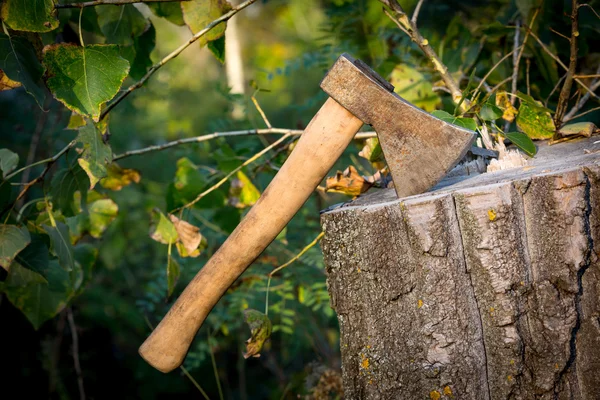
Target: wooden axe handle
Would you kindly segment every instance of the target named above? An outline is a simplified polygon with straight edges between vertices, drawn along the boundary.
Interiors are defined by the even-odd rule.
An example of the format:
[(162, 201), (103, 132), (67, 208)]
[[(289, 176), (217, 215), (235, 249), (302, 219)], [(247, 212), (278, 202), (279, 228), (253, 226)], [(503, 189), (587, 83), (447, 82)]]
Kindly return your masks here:
[(303, 205), (343, 152), (364, 123), (330, 97), (310, 122), (293, 151), (260, 198), (224, 243), (193, 279), (160, 323), (139, 349), (140, 354), (150, 365), (163, 372), (168, 372), (180, 366), (197, 332), (214, 306), (233, 283), (276, 237)]

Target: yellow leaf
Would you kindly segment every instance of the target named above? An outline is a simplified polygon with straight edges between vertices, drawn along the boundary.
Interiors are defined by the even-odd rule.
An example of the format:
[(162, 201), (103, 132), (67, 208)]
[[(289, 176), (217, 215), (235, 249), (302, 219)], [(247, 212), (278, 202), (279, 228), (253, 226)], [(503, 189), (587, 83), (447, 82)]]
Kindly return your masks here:
[(109, 164), (107, 168), (107, 176), (100, 181), (101, 186), (107, 189), (115, 191), (119, 191), (124, 187), (129, 185), (133, 182), (138, 183), (140, 182), (141, 178), (139, 171), (132, 169), (127, 169), (121, 168), (118, 164), (114, 163)]
[(506, 91), (498, 91), (496, 94), (496, 104), (503, 112), (502, 118), (508, 122), (512, 122), (515, 118), (518, 113), (518, 111), (511, 103)]

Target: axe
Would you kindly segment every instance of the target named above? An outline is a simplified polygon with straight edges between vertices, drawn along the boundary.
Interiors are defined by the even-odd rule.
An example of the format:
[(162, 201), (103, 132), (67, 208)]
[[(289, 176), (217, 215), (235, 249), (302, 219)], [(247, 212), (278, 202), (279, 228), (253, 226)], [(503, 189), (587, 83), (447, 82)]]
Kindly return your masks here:
[(308, 125), (294, 149), (260, 198), (224, 243), (192, 280), (163, 319), (139, 349), (140, 354), (150, 365), (163, 372), (169, 372), (181, 365), (197, 332), (214, 306), (232, 284), (277, 236), (302, 206), (329, 171), (364, 123), (370, 125), (376, 131), (399, 198), (425, 192), (433, 186), (465, 155), (475, 138), (474, 132), (445, 122), (410, 104), (393, 92), (394, 87), (362, 62), (343, 53), (321, 82), (321, 88), (330, 96)]

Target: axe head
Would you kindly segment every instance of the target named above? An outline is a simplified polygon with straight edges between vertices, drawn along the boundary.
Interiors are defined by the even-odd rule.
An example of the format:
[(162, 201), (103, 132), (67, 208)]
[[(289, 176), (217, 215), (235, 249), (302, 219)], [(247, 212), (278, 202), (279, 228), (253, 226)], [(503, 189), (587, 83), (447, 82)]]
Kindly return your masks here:
[(438, 181), (464, 157), (476, 137), (474, 132), (441, 120), (414, 106), (393, 92), (395, 88), (365, 64), (344, 53), (339, 58), (322, 81), (321, 88), (331, 97), (366, 124), (371, 125), (377, 133), (381, 147), (392, 176), (396, 192), (400, 198), (425, 192), (435, 185)]

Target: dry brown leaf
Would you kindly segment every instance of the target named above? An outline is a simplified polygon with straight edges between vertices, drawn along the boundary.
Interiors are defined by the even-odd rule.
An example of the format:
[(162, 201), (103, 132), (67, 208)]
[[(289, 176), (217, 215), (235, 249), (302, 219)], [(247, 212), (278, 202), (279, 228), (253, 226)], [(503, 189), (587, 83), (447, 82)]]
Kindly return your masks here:
[(334, 177), (328, 177), (326, 181), (326, 191), (331, 192), (340, 193), (353, 196), (357, 196), (366, 191), (374, 184), (369, 182), (362, 176), (361, 176), (353, 166), (350, 166), (342, 172), (338, 171)]
[(188, 255), (193, 256), (195, 250), (197, 250), (202, 240), (202, 236), (199, 228), (185, 221), (181, 220), (175, 216), (169, 213), (169, 217), (174, 226), (179, 236), (179, 239), (183, 245)]

